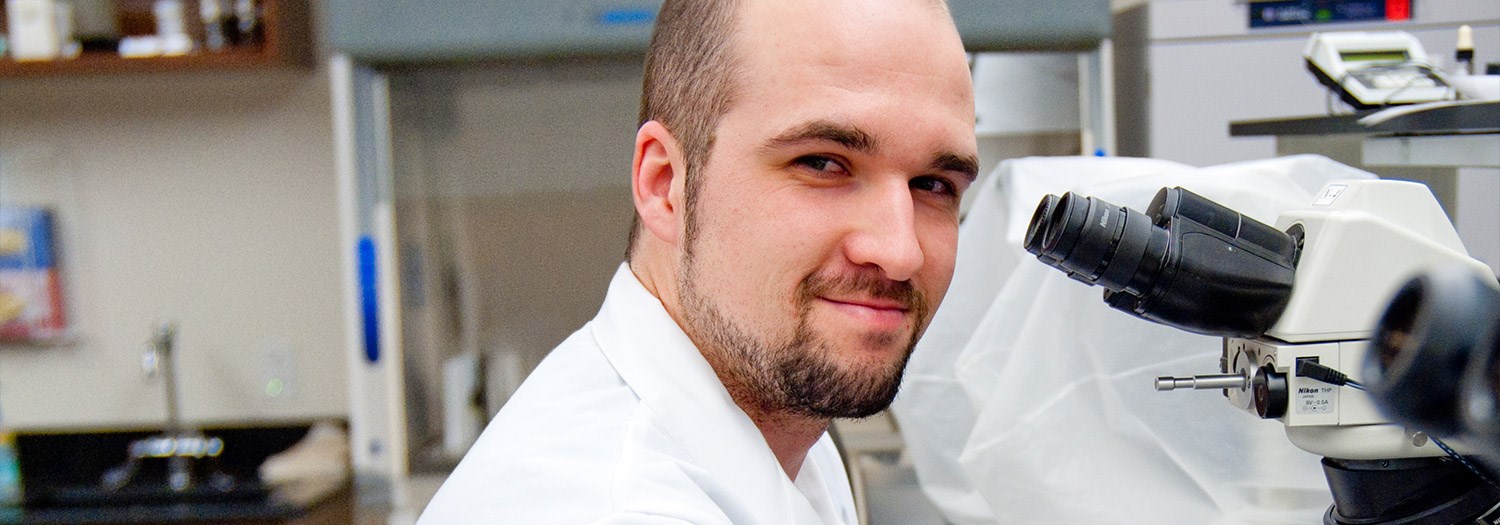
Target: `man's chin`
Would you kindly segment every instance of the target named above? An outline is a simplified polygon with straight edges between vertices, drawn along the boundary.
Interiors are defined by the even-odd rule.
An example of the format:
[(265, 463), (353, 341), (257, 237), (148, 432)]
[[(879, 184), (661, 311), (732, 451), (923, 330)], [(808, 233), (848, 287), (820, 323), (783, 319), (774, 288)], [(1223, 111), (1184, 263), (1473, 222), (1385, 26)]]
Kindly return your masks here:
[[(818, 416), (833, 418), (860, 418), (867, 417), (886, 409), (893, 401), (901, 381), (902, 373), (899, 369), (890, 375), (865, 375), (858, 378), (846, 377), (844, 383), (849, 386), (833, 394), (818, 407)], [(875, 371), (865, 370), (865, 374)]]
[(828, 357), (852, 366), (865, 367), (887, 365), (896, 361), (903, 362), (912, 349), (915, 338), (914, 329), (904, 328), (899, 330), (879, 331), (868, 331), (848, 333), (836, 338), (828, 337), (823, 340), (831, 343), (824, 348), (834, 355)]

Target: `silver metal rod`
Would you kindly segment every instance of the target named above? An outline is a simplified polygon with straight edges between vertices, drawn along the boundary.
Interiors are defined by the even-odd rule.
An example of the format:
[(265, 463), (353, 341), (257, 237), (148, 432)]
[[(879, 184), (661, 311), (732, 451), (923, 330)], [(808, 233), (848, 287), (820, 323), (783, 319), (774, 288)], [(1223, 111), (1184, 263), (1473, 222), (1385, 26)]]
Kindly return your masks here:
[(174, 351), (174, 342), (176, 330), (175, 325), (170, 322), (163, 322), (157, 326), (153, 339), (153, 343), (158, 356), (158, 365), (163, 376), (168, 416), (167, 427), (168, 433), (175, 436), (181, 434), (184, 429), (180, 412), (180, 396)]
[(1242, 389), (1248, 386), (1249, 378), (1242, 374), (1211, 374), (1207, 375), (1199, 375), (1188, 377), (1157, 377), (1155, 384), (1156, 391), (1168, 391), (1178, 389), (1194, 389), (1198, 390), (1213, 389)]
[[(168, 412), (167, 431), (168, 437), (174, 444), (188, 435), (188, 431), (182, 419), (180, 409), (180, 387), (177, 376), (176, 356), (174, 354), (175, 339), (177, 330), (175, 324), (169, 321), (159, 324), (156, 330), (154, 341), (165, 385)], [(183, 492), (191, 488), (194, 482), (189, 458), (174, 454), (168, 458), (168, 483), (170, 488), (177, 492)]]

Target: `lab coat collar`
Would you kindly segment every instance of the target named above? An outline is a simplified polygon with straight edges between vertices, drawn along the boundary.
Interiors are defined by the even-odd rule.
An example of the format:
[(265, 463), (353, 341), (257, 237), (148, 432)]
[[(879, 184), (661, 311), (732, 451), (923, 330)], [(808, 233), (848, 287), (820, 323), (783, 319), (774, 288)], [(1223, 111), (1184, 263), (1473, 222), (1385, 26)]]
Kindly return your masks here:
[[(789, 480), (754, 422), (739, 408), (697, 348), (662, 306), (658, 298), (647, 291), (625, 263), (621, 265), (611, 283), (599, 316), (593, 321), (597, 343), (613, 367), (647, 407), (651, 407), (664, 432), (672, 438), (696, 464), (735, 493), (732, 497), (715, 499), (746, 501), (761, 523), (817, 523), (822, 521), (804, 494)], [(804, 461), (803, 472), (816, 468), (812, 461)]]

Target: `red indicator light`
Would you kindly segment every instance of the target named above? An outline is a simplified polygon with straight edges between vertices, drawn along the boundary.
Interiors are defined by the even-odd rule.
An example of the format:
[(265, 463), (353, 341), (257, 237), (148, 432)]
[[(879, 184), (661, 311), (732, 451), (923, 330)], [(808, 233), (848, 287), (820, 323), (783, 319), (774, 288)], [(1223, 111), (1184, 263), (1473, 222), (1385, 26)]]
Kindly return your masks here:
[(1391, 21), (1404, 21), (1411, 19), (1411, 11), (1410, 0), (1386, 0), (1386, 20)]

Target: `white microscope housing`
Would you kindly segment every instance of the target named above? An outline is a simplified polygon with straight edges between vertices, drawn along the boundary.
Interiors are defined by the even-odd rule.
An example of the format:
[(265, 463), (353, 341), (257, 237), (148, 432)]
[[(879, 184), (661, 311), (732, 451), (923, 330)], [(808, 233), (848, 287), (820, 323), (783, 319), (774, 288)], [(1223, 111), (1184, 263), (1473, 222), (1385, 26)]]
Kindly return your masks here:
[(1289, 438), (1297, 447), (1321, 456), (1348, 459), (1380, 459), (1437, 456), (1445, 454), (1420, 431), (1390, 424), (1378, 411), (1367, 393), (1298, 375), (1296, 361), (1309, 358), (1359, 381), (1372, 332), (1384, 307), (1404, 281), (1423, 268), (1442, 263), (1464, 265), (1494, 281), (1489, 267), (1469, 257), (1450, 221), (1427, 187), (1417, 183), (1388, 180), (1334, 181), (1323, 188), (1309, 207), (1280, 214), (1276, 229), (1302, 232), (1302, 247), (1291, 298), (1278, 322), (1259, 339), (1225, 338), (1223, 372), (1253, 378), (1263, 373), (1284, 382), (1258, 393), (1253, 384), (1224, 390), (1233, 405), (1256, 412), (1257, 395), (1277, 396), (1260, 403), (1287, 403), (1281, 417)]
[[(1401, 181), (1363, 180), (1329, 182), (1308, 207), (1281, 214), (1273, 228), (1182, 188), (1162, 188), (1144, 214), (1073, 193), (1045, 196), (1028, 227), (1025, 248), (1043, 262), (1082, 282), (1105, 287), (1104, 301), (1115, 309), (1143, 319), (1197, 333), (1224, 337), (1221, 374), (1157, 378), (1156, 389), (1220, 389), (1232, 404), (1264, 418), (1281, 420), (1293, 445), (1319, 456), (1335, 502), (1323, 517), (1325, 525), (1387, 525), (1419, 523), (1500, 523), (1500, 490), (1467, 458), (1484, 445), (1468, 446), (1461, 439), (1478, 433), (1453, 432), (1454, 402), (1462, 378), (1466, 396), (1500, 407), (1500, 391), (1486, 391), (1492, 381), (1469, 381), (1469, 354), (1500, 354), (1486, 347), (1500, 340), (1500, 319), (1500, 286), (1487, 266), (1469, 257), (1445, 214), (1425, 185)], [(1461, 415), (1468, 426), (1497, 429), (1483, 434), (1500, 436), (1500, 410), (1483, 419), (1467, 404)], [(1500, 357), (1486, 356), (1494, 365), (1476, 369), (1500, 377)], [(1394, 423), (1385, 414), (1424, 427), (1415, 429)]]

